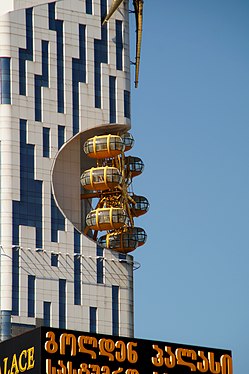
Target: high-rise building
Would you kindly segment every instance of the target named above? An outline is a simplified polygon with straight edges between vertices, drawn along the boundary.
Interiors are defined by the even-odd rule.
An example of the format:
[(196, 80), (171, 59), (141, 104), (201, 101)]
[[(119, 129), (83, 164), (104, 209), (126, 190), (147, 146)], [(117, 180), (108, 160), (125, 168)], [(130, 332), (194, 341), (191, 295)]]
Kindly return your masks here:
[(83, 219), (89, 209), (87, 201), (81, 199), (80, 174), (92, 164), (83, 153), (83, 145), (86, 138), (105, 133), (116, 133), (130, 128), (130, 65), (129, 42), (129, 1), (117, 1), (119, 7), (107, 23), (102, 22), (114, 1), (100, 0), (1, 0), (0, 5), (0, 235), (1, 252), (0, 261), (0, 321), (1, 341), (41, 325), (125, 336), (133, 336), (133, 257), (103, 249), (83, 234), (84, 225)]

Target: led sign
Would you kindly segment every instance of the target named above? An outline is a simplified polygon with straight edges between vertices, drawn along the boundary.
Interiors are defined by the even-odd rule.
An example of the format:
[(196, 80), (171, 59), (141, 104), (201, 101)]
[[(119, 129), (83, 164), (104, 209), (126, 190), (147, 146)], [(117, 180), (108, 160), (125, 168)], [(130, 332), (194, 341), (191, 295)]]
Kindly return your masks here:
[(194, 372), (211, 374), (232, 374), (232, 360), (231, 351), (172, 343), (112, 336), (41, 327), (30, 332), (0, 344), (0, 374), (15, 374), (19, 373), (36, 374), (116, 374), (120, 373), (127, 374), (186, 374)]

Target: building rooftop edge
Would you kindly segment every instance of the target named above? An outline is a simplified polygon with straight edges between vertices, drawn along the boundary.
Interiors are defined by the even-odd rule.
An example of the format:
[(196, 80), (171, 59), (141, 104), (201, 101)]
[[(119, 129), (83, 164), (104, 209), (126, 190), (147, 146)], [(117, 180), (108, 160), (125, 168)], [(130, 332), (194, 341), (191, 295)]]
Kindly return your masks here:
[[(9, 12), (16, 10), (23, 9), (31, 7), (49, 3), (52, 2), (54, 2), (54, 0), (2, 0), (0, 4), (0, 16), (1, 16)], [(61, 0), (56, 0), (59, 1), (63, 1)]]

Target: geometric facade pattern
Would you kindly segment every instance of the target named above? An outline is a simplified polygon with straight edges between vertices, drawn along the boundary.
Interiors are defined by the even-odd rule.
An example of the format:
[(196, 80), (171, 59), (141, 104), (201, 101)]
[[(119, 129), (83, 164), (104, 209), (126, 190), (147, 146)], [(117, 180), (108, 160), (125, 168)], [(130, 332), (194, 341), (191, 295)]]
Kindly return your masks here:
[[(129, 255), (122, 255), (98, 248), (92, 241), (84, 236), (79, 228), (62, 209), (57, 200), (52, 178), (53, 166), (61, 152), (74, 137), (80, 140), (70, 147), (70, 156), (59, 178), (59, 186), (68, 186), (73, 179), (71, 165), (81, 174), (81, 134), (105, 126), (130, 125), (130, 71), (128, 1), (124, 1), (109, 22), (102, 27), (102, 20), (110, 4), (105, 0), (65, 0), (45, 3), (30, 1), (14, 1), (11, 10), (0, 17), (0, 170), (1, 186), (0, 207), (1, 281), (0, 286), (1, 340), (40, 325), (85, 331), (133, 336), (133, 258)], [(75, 199), (70, 196), (72, 214), (82, 215), (82, 207), (79, 203), (81, 190), (80, 183), (71, 185)], [(67, 202), (68, 196), (62, 198)]]

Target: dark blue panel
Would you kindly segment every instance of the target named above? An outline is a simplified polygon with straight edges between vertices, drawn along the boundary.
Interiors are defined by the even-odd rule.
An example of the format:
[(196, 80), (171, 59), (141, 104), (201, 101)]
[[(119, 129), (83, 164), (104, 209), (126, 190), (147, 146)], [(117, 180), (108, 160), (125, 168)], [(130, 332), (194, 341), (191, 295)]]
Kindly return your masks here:
[(79, 82), (85, 83), (86, 81), (86, 29), (85, 25), (79, 24), (79, 59), (73, 58), (72, 61), (72, 89), (73, 117), (73, 135), (79, 132)]
[(125, 117), (130, 119), (130, 92), (126, 90), (124, 90), (124, 115)]
[(122, 27), (123, 29), (122, 22), (123, 21), (117, 20), (116, 20), (116, 66), (117, 70), (123, 70), (123, 32)]
[(66, 280), (64, 279), (59, 279), (59, 328), (66, 328)]
[(26, 95), (26, 61), (32, 61), (33, 59), (33, 22), (32, 18), (33, 14), (33, 8), (29, 8), (27, 9), (26, 10), (26, 49), (20, 48), (19, 51), (19, 94), (22, 95)]
[(59, 256), (58, 254), (52, 253), (51, 254), (51, 266), (58, 267), (59, 261), (58, 263)]
[[(101, 108), (101, 97), (102, 99), (101, 92), (101, 63), (108, 63), (108, 57), (107, 34), (107, 25), (105, 24), (101, 29), (101, 40), (95, 39), (94, 42), (94, 75), (95, 97), (95, 107), (97, 108)], [(101, 19), (103, 19), (107, 12), (107, 7), (106, 0), (101, 0)]]
[(96, 248), (97, 256), (97, 283), (99, 284), (103, 284), (104, 280), (104, 274), (103, 257), (103, 248), (97, 245), (97, 250)]
[(119, 335), (119, 286), (112, 286), (112, 335), (116, 335), (115, 336)]
[(42, 40), (42, 75), (35, 75), (35, 120), (38, 121), (42, 121), (42, 113), (41, 109), (42, 105), (41, 100), (41, 87), (48, 87), (49, 76), (48, 75), (48, 43), (50, 42)]
[(86, 0), (86, 13), (88, 14), (92, 14), (92, 0)]
[(28, 275), (28, 317), (34, 317), (35, 315), (35, 276), (31, 275)]
[(80, 254), (80, 239), (81, 235), (75, 228), (74, 230), (74, 304), (77, 305), (81, 305), (81, 276), (80, 271), (81, 261), (80, 256), (77, 256), (77, 254)]
[(120, 253), (119, 255), (119, 259), (124, 260), (126, 260), (126, 254)]
[(12, 254), (12, 314), (14, 315), (18, 315), (19, 313), (19, 251), (18, 247), (14, 248), (13, 247)]
[(54, 242), (58, 242), (58, 231), (64, 231), (65, 229), (65, 219), (63, 215), (59, 209), (56, 204), (53, 196), (51, 192), (51, 241)]
[(49, 158), (50, 156), (50, 128), (43, 127), (43, 157), (45, 157)]
[(95, 307), (90, 307), (90, 333), (96, 333), (97, 331), (97, 308)]
[(110, 117), (110, 123), (116, 123), (116, 77), (112, 76), (109, 76), (109, 99)]
[(52, 30), (56, 31), (57, 39), (57, 101), (58, 109), (57, 109), (59, 113), (64, 113), (64, 63), (63, 40), (63, 21), (61, 20), (56, 20), (55, 17), (55, 2), (48, 4), (49, 10), (49, 29)]
[(101, 8), (100, 9), (101, 19), (104, 19), (105, 15), (106, 17), (107, 9), (107, 0), (101, 0), (100, 5)]
[(10, 58), (6, 57), (1, 57), (0, 60), (0, 104), (11, 104), (11, 87), (10, 68)]
[(43, 322), (44, 326), (49, 327), (50, 327), (51, 320), (50, 322), (51, 316), (51, 303), (45, 301), (43, 305), (43, 316), (44, 314)]
[(0, 310), (1, 328), (1, 341), (4, 341), (11, 338), (12, 337), (11, 330), (11, 311)]
[(65, 141), (65, 126), (59, 125), (58, 126), (58, 149), (60, 149), (64, 143)]
[(20, 122), (20, 201), (13, 201), (13, 245), (19, 245), (19, 225), (30, 226), (36, 228), (36, 248), (42, 248), (42, 181), (34, 180), (34, 145), (27, 144), (26, 139), (26, 120), (21, 119)]

